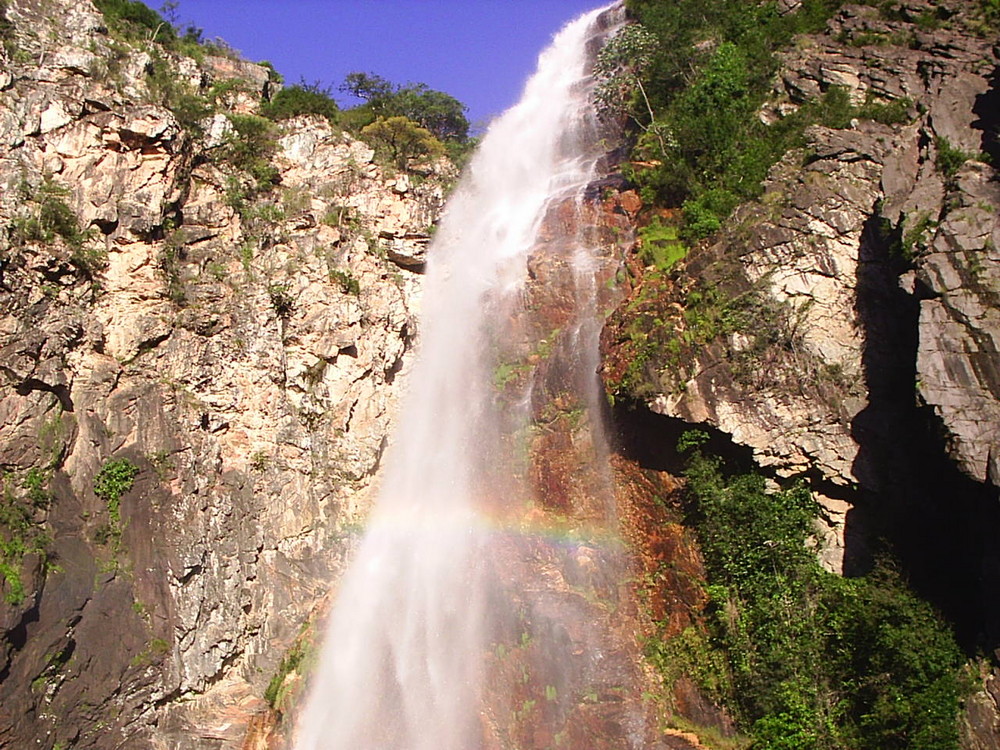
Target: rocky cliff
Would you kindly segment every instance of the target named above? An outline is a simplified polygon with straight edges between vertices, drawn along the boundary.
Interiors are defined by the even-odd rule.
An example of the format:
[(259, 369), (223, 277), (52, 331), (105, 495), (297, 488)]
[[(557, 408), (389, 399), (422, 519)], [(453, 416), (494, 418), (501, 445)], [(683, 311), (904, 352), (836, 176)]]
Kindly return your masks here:
[[(238, 127), (275, 88), (266, 68), (206, 51), (197, 59), (112, 35), (92, 5), (71, 0), (17, 0), (5, 4), (0, 73), (0, 224), (3, 228), (0, 276), (0, 457), (4, 485), (0, 526), (0, 745), (7, 747), (237, 747), (287, 648), (323, 598), (357, 532), (413, 345), (423, 252), (452, 176), (444, 162), (398, 176), (373, 163), (373, 150), (313, 116), (265, 127), (260, 155), (273, 169), (263, 187), (240, 158), (249, 140)], [(202, 105), (197, 121), (185, 116), (184, 102)]]
[[(997, 172), (991, 161), (998, 149), (997, 64), (996, 35), (977, 32), (974, 3), (917, 1), (892, 4), (890, 16), (869, 5), (844, 5), (821, 33), (800, 37), (783, 57), (770, 99), (758, 116), (772, 124), (810, 102), (843, 96), (852, 113), (842, 127), (811, 127), (806, 147), (789, 152), (771, 171), (761, 200), (740, 207), (716, 236), (700, 245), (666, 275), (634, 265), (632, 293), (605, 330), (604, 377), (610, 391), (659, 417), (641, 417), (647, 441), (663, 440), (686, 424), (712, 427), (735, 449), (750, 448), (757, 464), (779, 480), (804, 479), (824, 508), (821, 554), (829, 569), (857, 574), (870, 566), (871, 541), (881, 536), (893, 541), (918, 587), (949, 614), (968, 645), (994, 653), (1000, 644), (1000, 614), (994, 596), (1000, 577), (997, 456), (1000, 452), (1000, 312), (1000, 271)], [(980, 737), (969, 746), (993, 748), (998, 727), (995, 700), (982, 694), (993, 714), (978, 717)]]

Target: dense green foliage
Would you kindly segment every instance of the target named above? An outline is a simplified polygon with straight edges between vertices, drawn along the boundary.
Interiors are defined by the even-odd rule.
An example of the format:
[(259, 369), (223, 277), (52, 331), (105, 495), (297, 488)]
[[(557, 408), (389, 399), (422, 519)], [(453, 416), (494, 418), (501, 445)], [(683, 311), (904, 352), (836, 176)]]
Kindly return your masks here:
[[(209, 90), (197, 89), (178, 76), (171, 56), (163, 54), (164, 49), (202, 60), (206, 53), (231, 56), (235, 54), (222, 43), (205, 42), (201, 30), (191, 25), (182, 29), (174, 23), (177, 2), (165, 2), (161, 13), (136, 0), (95, 0), (113, 38), (112, 53), (104, 63), (108, 76), (120, 76), (121, 62), (130, 47), (137, 44), (147, 49), (152, 56), (147, 82), (153, 98), (173, 112), (184, 129), (197, 137), (201, 135), (205, 119), (214, 112), (225, 112), (235, 128), (213, 155), (216, 161), (230, 163), (240, 172), (237, 203), (245, 203), (272, 187), (277, 173), (269, 163), (273, 152), (273, 134), (264, 124), (266, 120), (279, 122), (303, 114), (321, 115), (334, 125), (369, 141), (386, 163), (406, 170), (408, 158), (447, 155), (457, 164), (461, 164), (474, 148), (463, 103), (422, 83), (394, 84), (379, 76), (366, 73), (350, 73), (339, 89), (363, 100), (363, 104), (342, 111), (328, 89), (317, 83), (301, 83), (283, 88), (261, 103), (260, 116), (232, 113), (232, 101), (242, 82), (237, 79), (217, 80)], [(280, 83), (282, 79), (269, 62), (260, 63), (269, 69), (269, 81)], [(0, 16), (0, 35), (6, 29)], [(410, 124), (404, 128), (399, 118), (404, 118)]]
[(994, 31), (1000, 28), (1000, 0), (979, 0), (979, 7), (982, 17), (982, 21), (986, 28), (982, 31)]
[(41, 184), (34, 188), (24, 182), (20, 187), (21, 197), (32, 209), (29, 215), (15, 221), (12, 228), (13, 239), (16, 244), (32, 241), (51, 243), (58, 236), (72, 246), (79, 246), (85, 240), (85, 234), (80, 228), (78, 219), (66, 201), (70, 193), (68, 189), (56, 183), (50, 178), (46, 178)]
[(165, 42), (176, 38), (176, 31), (160, 14), (143, 3), (136, 0), (94, 0), (94, 3), (104, 16), (109, 25), (115, 30), (132, 37), (143, 36), (153, 41)]
[(271, 162), (276, 146), (275, 126), (268, 119), (254, 115), (229, 113), (227, 117), (232, 125), (216, 155), (216, 159), (224, 162), (235, 168), (250, 179), (252, 191), (264, 191), (277, 182), (278, 172)]
[[(653, 659), (669, 670), (670, 660), (695, 653), (701, 663), (693, 672), (705, 687), (734, 711), (761, 750), (891, 750), (895, 749), (952, 750), (958, 746), (958, 715), (963, 688), (963, 657), (950, 630), (930, 606), (912, 593), (889, 561), (864, 578), (845, 579), (822, 570), (809, 546), (816, 509), (808, 491), (800, 486), (777, 492), (767, 492), (763, 477), (752, 474), (724, 478), (720, 462), (695, 451), (687, 472), (692, 520), (698, 533), (709, 579), (710, 614), (707, 640), (692, 650), (692, 634), (680, 644), (668, 642), (652, 646)], [(717, 665), (713, 674), (705, 674), (705, 664)]]
[(314, 114), (322, 116), (332, 123), (336, 123), (338, 119), (339, 108), (330, 93), (329, 89), (324, 88), (317, 83), (311, 84), (301, 83), (283, 88), (269, 101), (262, 106), (260, 112), (262, 116), (278, 121), (305, 114)]
[[(425, 145), (411, 156), (434, 156), (446, 153), (456, 164), (461, 165), (475, 147), (477, 140), (469, 137), (470, 125), (465, 115), (466, 107), (455, 98), (445, 93), (431, 89), (423, 83), (394, 84), (375, 74), (355, 72), (347, 76), (339, 89), (365, 102), (341, 113), (340, 124), (370, 142), (383, 155), (387, 154), (385, 144), (386, 126), (379, 126), (373, 130), (368, 127), (380, 121), (393, 121), (392, 130), (402, 130), (400, 117), (410, 121), (407, 140), (414, 140), (415, 127), (427, 132), (439, 146), (421, 137)], [(378, 142), (370, 139), (372, 132), (380, 135)], [(398, 168), (405, 168), (405, 164), (397, 163)], [(389, 155), (390, 161), (396, 161), (395, 156)]]
[(939, 136), (934, 139), (937, 155), (935, 163), (936, 168), (949, 180), (953, 179), (966, 161), (976, 157), (975, 154), (968, 153), (956, 147), (946, 138)]
[(20, 478), (11, 472), (0, 476), (0, 580), (3, 584), (5, 603), (19, 605), (27, 595), (21, 576), (22, 563), (26, 555), (39, 555), (45, 563), (50, 539), (35, 516), (49, 505), (50, 497), (47, 487), (49, 478), (46, 472), (33, 467)]
[[(215, 52), (221, 51), (205, 43), (202, 37), (202, 30), (192, 26), (180, 29), (158, 12), (138, 0), (94, 0), (94, 3), (104, 16), (110, 31), (126, 39), (154, 41), (169, 49), (190, 54), (198, 47), (212, 47)], [(165, 3), (165, 7), (173, 7), (177, 4)]]
[(420, 157), (431, 158), (442, 155), (444, 150), (442, 145), (429, 130), (421, 127), (414, 121), (402, 116), (396, 116), (385, 118), (379, 117), (376, 121), (364, 127), (361, 131), (360, 136), (374, 147), (377, 156), (401, 170), (406, 168), (410, 159)]
[(903, 120), (909, 103), (872, 103), (840, 112), (851, 116), (834, 122), (828, 104), (814, 102), (789, 116), (767, 125), (757, 116), (769, 93), (776, 66), (775, 51), (788, 44), (796, 33), (818, 31), (840, 3), (836, 0), (806, 0), (796, 13), (779, 14), (776, 2), (747, 3), (743, 0), (629, 0), (628, 8), (641, 25), (642, 33), (631, 32), (622, 43), (609, 43), (599, 61), (598, 103), (602, 108), (626, 114), (636, 126), (636, 140), (627, 174), (639, 187), (646, 203), (684, 208), (685, 224), (682, 233), (689, 241), (711, 234), (738, 203), (757, 197), (769, 169), (787, 150), (802, 145), (805, 126), (816, 122), (846, 128), (852, 116), (897, 122)]
[(113, 532), (120, 532), (121, 521), (120, 508), (120, 498), (131, 489), (140, 469), (127, 459), (120, 459), (106, 462), (95, 476), (93, 486), (95, 494), (105, 500), (108, 508), (110, 524)]
[(469, 123), (465, 115), (466, 107), (453, 97), (445, 93), (431, 89), (423, 83), (396, 85), (374, 74), (354, 72), (346, 77), (341, 90), (365, 101), (361, 109), (369, 111), (372, 121), (376, 118), (405, 117), (417, 123), (442, 141), (463, 141), (468, 138)]
[(11, 245), (18, 246), (34, 242), (47, 244), (55, 242), (58, 238), (70, 248), (70, 262), (90, 278), (106, 264), (106, 254), (104, 249), (87, 243), (92, 233), (81, 228), (78, 217), (67, 202), (71, 191), (47, 177), (35, 187), (24, 180), (18, 187), (18, 193), (23, 205), (23, 213), (12, 221), (8, 228), (8, 235)]

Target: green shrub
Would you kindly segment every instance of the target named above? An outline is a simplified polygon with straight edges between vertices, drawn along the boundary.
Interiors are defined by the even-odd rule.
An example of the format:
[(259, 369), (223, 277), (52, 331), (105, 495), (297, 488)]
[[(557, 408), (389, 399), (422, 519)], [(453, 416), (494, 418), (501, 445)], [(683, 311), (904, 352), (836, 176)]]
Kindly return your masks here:
[(965, 152), (959, 148), (952, 145), (948, 139), (942, 136), (936, 136), (935, 143), (937, 154), (935, 165), (938, 171), (950, 180), (954, 178), (962, 166), (976, 155)]
[(120, 535), (121, 525), (120, 502), (122, 496), (131, 490), (136, 476), (140, 471), (129, 459), (108, 460), (101, 468), (94, 479), (93, 488), (95, 494), (105, 500), (108, 511), (111, 530), (113, 534)]
[(348, 271), (337, 269), (331, 269), (330, 274), (331, 280), (336, 281), (344, 293), (356, 296), (360, 295), (360, 285), (358, 280)]
[[(702, 663), (714, 665), (712, 675), (694, 672), (704, 688), (729, 706), (762, 750), (903, 750), (909, 748), (952, 750), (958, 747), (958, 717), (965, 684), (962, 675), (963, 656), (950, 629), (930, 605), (913, 594), (891, 561), (885, 560), (865, 578), (845, 579), (822, 570), (807, 541), (812, 537), (816, 506), (803, 486), (775, 492), (767, 491), (763, 478), (752, 473), (725, 477), (721, 461), (704, 456), (696, 446), (687, 471), (691, 521), (697, 530), (709, 580), (708, 639), (685, 640), (700, 645)], [(683, 652), (667, 642), (654, 647), (666, 674), (670, 668), (662, 659)]]
[(34, 189), (25, 182), (19, 187), (23, 200), (33, 205), (33, 210), (29, 216), (15, 221), (12, 229), (13, 241), (17, 244), (32, 241), (49, 243), (60, 237), (73, 247), (78, 247), (86, 240), (87, 234), (81, 230), (77, 216), (66, 202), (66, 198), (70, 195), (70, 190), (53, 181), (50, 177), (46, 177), (38, 187)]
[(365, 127), (373, 123), (377, 119), (375, 114), (369, 106), (360, 106), (347, 109), (341, 111), (338, 119), (339, 125), (349, 132), (357, 134)]
[(885, 103), (881, 103), (868, 99), (858, 110), (858, 117), (862, 119), (869, 119), (886, 125), (903, 124), (912, 120), (909, 113), (914, 103), (908, 96)]
[(179, 124), (184, 128), (197, 134), (201, 134), (201, 122), (212, 113), (211, 103), (192, 86), (178, 76), (168, 58), (154, 52), (150, 65), (147, 69), (147, 83), (151, 97), (174, 114)]
[[(631, 43), (639, 52), (622, 60), (599, 59), (598, 107), (623, 110), (635, 124), (636, 140), (624, 175), (635, 183), (647, 204), (683, 207), (687, 224), (680, 236), (694, 240), (712, 233), (738, 203), (758, 197), (770, 167), (790, 149), (802, 146), (804, 129), (813, 122), (844, 129), (855, 117), (893, 124), (906, 121), (912, 103), (907, 100), (885, 103), (870, 101), (856, 108), (845, 91), (834, 86), (826, 95), (767, 126), (757, 116), (771, 91), (771, 79), (777, 68), (776, 51), (789, 43), (795, 34), (822, 31), (827, 20), (842, 3), (837, 0), (805, 0), (795, 13), (779, 14), (775, 2), (747, 3), (743, 0), (628, 0), (627, 7), (644, 29)], [(656, 44), (643, 42), (648, 34)]]
[(70, 194), (69, 190), (46, 177), (40, 186), (33, 188), (26, 182), (22, 183), (19, 189), (22, 199), (29, 209), (29, 213), (14, 219), (9, 228), (10, 242), (16, 246), (30, 242), (53, 243), (58, 236), (70, 247), (70, 262), (91, 279), (106, 265), (107, 259), (104, 249), (88, 242), (93, 232), (81, 229), (78, 218), (65, 200)]
[(275, 127), (270, 120), (254, 115), (229, 113), (227, 117), (232, 125), (232, 131), (227, 134), (215, 157), (216, 161), (228, 164), (248, 177), (253, 182), (253, 191), (264, 191), (269, 189), (277, 182), (278, 172), (270, 160), (276, 149), (276, 140)]
[(855, 108), (851, 102), (849, 90), (842, 86), (831, 86), (822, 96), (806, 105), (809, 119), (830, 128), (841, 129), (850, 127), (852, 121), (857, 115)]
[(206, 53), (232, 57), (232, 51), (222, 45), (204, 41), (202, 29), (191, 25), (181, 28), (172, 23), (176, 2), (165, 2), (162, 7), (171, 18), (167, 18), (138, 0), (94, 0), (94, 4), (102, 13), (110, 31), (119, 38), (131, 41), (155, 42), (170, 50), (201, 60)]
[(169, 44), (177, 43), (176, 29), (157, 12), (138, 0), (94, 0), (94, 4), (102, 13), (111, 30), (129, 39), (144, 39)]
[(47, 473), (37, 468), (33, 467), (27, 472), (23, 481), (23, 486), (27, 491), (27, 498), (35, 508), (43, 508), (47, 507), (51, 499), (51, 495), (47, 488), (49, 479)]
[(384, 162), (392, 165), (401, 170), (406, 170), (411, 159), (422, 158), (432, 158), (444, 155), (443, 146), (433, 134), (414, 121), (402, 116), (395, 116), (387, 118), (380, 118), (363, 128), (360, 134), (361, 138), (374, 148), (377, 157)]
[(280, 84), (284, 83), (284, 78), (282, 74), (276, 70), (275, 66), (269, 60), (261, 60), (257, 64), (267, 69), (269, 81)]
[(722, 221), (727, 217), (739, 202), (740, 198), (734, 193), (724, 188), (714, 188), (705, 191), (693, 198), (686, 200), (683, 205), (685, 224), (684, 233), (693, 240), (706, 237), (720, 229)]
[(1000, 0), (980, 0), (980, 10), (986, 24), (994, 29), (1000, 26)]
[(187, 303), (187, 292), (185, 288), (180, 262), (183, 249), (179, 238), (176, 234), (172, 234), (166, 238), (161, 250), (158, 255), (158, 265), (164, 276), (167, 284), (167, 297), (177, 305), (182, 306)]
[(287, 284), (271, 284), (268, 288), (269, 297), (272, 305), (277, 315), (281, 318), (289, 318), (294, 310), (295, 302), (291, 292), (291, 287)]
[[(33, 467), (19, 481), (14, 473), (0, 474), (0, 575), (5, 585), (4, 601), (15, 606), (23, 601), (27, 593), (21, 575), (21, 569), (25, 556), (30, 554), (39, 555), (46, 564), (50, 540), (36, 514), (48, 505), (50, 497), (47, 487), (49, 479), (48, 473)], [(22, 495), (20, 490), (27, 490), (26, 495)]]
[(334, 124), (338, 121), (339, 109), (330, 93), (329, 89), (323, 88), (318, 84), (310, 84), (300, 83), (280, 90), (271, 100), (263, 105), (260, 111), (261, 115), (275, 121), (279, 121), (305, 114), (313, 114), (325, 117), (330, 123)]

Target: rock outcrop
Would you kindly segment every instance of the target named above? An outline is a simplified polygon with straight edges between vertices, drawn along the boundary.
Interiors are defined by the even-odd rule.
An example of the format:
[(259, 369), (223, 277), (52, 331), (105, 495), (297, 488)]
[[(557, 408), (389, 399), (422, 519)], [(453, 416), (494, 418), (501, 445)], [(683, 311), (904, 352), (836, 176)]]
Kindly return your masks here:
[[(760, 114), (768, 122), (839, 86), (856, 106), (885, 107), (893, 102), (908, 114), (896, 125), (858, 117), (846, 129), (810, 128), (806, 150), (790, 152), (771, 172), (761, 201), (740, 208), (714, 243), (693, 253), (674, 281), (643, 280), (633, 298), (647, 300), (692, 341), (699, 336), (670, 303), (705, 309), (706, 288), (715, 296), (717, 306), (753, 308), (716, 338), (711, 331), (687, 362), (659, 355), (648, 362), (643, 396), (655, 412), (718, 427), (740, 444), (752, 447), (757, 461), (781, 477), (810, 477), (835, 515), (847, 511), (841, 499), (871, 479), (858, 428), (876, 395), (877, 361), (905, 346), (890, 328), (895, 312), (885, 308), (885, 275), (899, 276), (912, 305), (919, 303), (919, 350), (916, 362), (916, 393), (940, 418), (949, 436), (949, 453), (972, 480), (995, 484), (997, 445), (997, 282), (995, 170), (978, 155), (995, 149), (995, 111), (989, 106), (997, 57), (991, 41), (961, 30), (961, 4), (906, 4), (909, 21), (884, 22), (874, 7), (844, 6), (823, 35), (804, 37), (784, 59), (774, 98)], [(625, 356), (611, 355), (605, 374), (614, 383), (630, 358), (627, 313), (607, 339), (626, 343)], [(945, 13), (955, 27), (928, 29), (916, 20), (931, 10)], [(667, 284), (644, 294), (641, 285)], [(837, 568), (835, 548), (829, 563)]]
[[(211, 54), (200, 63), (151, 44), (114, 38), (92, 5), (66, 0), (16, 0), (7, 4), (0, 96), (0, 225), (4, 226), (0, 270), (0, 463), (5, 471), (0, 622), (0, 746), (237, 748), (287, 647), (325, 596), (364, 516), (414, 339), (422, 255), (452, 175), (444, 163), (426, 168), (419, 184), (375, 165), (372, 150), (311, 115), (274, 125), (263, 155), (276, 171), (262, 187), (229, 155), (240, 134), (226, 113), (250, 113), (275, 86), (264, 67)], [(95, 479), (110, 461), (135, 473), (114, 492), (95, 493)], [(215, 108), (192, 123), (178, 105), (181, 95)], [(183, 90), (169, 95), (157, 88), (161, 69)]]

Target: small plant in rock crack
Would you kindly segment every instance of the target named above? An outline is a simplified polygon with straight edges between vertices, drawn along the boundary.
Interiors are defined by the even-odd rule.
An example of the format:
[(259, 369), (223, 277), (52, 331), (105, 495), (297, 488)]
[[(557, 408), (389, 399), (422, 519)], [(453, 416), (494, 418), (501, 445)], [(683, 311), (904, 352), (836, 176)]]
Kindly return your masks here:
[(288, 318), (293, 312), (295, 303), (289, 284), (271, 284), (268, 288), (269, 296), (273, 307), (275, 311), (280, 318)]
[(93, 485), (94, 492), (106, 502), (108, 511), (109, 521), (107, 534), (98, 534), (106, 540), (110, 538), (117, 539), (121, 534), (121, 518), (120, 505), (121, 497), (131, 490), (136, 476), (139, 472), (139, 468), (127, 459), (119, 459), (106, 462), (95, 477)]
[(15, 605), (21, 604), (29, 593), (22, 577), (22, 563), (26, 555), (38, 555), (46, 568), (50, 568), (48, 561), (50, 539), (43, 526), (39, 512), (49, 504), (50, 496), (47, 488), (49, 473), (33, 467), (22, 478), (11, 472), (0, 472), (0, 591), (4, 603)]
[(360, 294), (360, 285), (358, 280), (348, 271), (337, 269), (330, 270), (330, 280), (338, 283), (342, 291), (346, 294), (357, 296)]
[(90, 277), (106, 265), (106, 256), (103, 250), (88, 245), (87, 241), (92, 238), (92, 231), (82, 229), (78, 218), (67, 202), (71, 190), (60, 185), (47, 176), (40, 185), (34, 186), (23, 180), (18, 189), (21, 199), (30, 208), (28, 213), (14, 219), (9, 228), (10, 243), (18, 246), (33, 242), (48, 244), (61, 238), (71, 250), (71, 262)]

